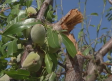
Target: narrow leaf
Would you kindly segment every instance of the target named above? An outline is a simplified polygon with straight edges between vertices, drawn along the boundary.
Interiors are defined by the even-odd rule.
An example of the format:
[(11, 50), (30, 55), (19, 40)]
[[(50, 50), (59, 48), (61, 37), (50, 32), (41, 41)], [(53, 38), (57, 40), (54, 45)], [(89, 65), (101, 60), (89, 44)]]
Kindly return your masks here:
[(49, 81), (55, 81), (56, 75), (54, 72), (52, 72), (49, 78)]
[(83, 55), (88, 55), (90, 50), (90, 48), (86, 48), (83, 53)]
[(5, 3), (5, 4), (8, 3), (13, 3), (19, 0), (6, 0)]
[(12, 55), (13, 55), (13, 52), (14, 54), (17, 50), (17, 39), (14, 40), (9, 42), (8, 45), (7, 52), (7, 56)]
[(3, 33), (3, 35), (6, 35), (15, 34), (24, 30), (25, 29), (29, 28), (34, 25), (38, 23), (36, 22), (30, 22), (35, 19), (26, 19), (25, 21), (14, 24), (9, 26)]
[(98, 14), (96, 13), (91, 13), (91, 15), (98, 16)]
[(75, 56), (77, 52), (75, 47), (71, 40), (63, 34), (61, 34), (63, 42), (67, 50), (70, 55), (70, 56), (74, 58), (74, 56)]
[(5, 71), (6, 74), (15, 79), (27, 79), (30, 75), (29, 71), (20, 69), (16, 71), (16, 70)]
[(99, 24), (98, 23), (97, 29), (97, 33), (99, 33), (99, 30), (101, 25)]
[(102, 30), (107, 29), (109, 28), (105, 27), (103, 28), (102, 29)]
[(47, 31), (47, 38), (49, 46), (53, 48), (57, 48), (60, 47), (59, 42), (58, 35), (56, 31), (54, 31), (49, 28)]
[(89, 26), (95, 27), (95, 25), (91, 25)]
[(78, 39), (82, 37), (83, 35), (83, 30), (82, 28), (78, 34)]
[(49, 55), (47, 54), (46, 53), (45, 58), (46, 69), (48, 73), (51, 73), (52, 71), (53, 64), (51, 60), (50, 59)]

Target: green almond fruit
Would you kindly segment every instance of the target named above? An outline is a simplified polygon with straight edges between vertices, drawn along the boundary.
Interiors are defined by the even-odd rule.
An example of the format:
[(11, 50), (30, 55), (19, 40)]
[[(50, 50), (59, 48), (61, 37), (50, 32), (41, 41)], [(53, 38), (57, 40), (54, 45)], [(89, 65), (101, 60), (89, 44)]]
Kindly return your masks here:
[(28, 7), (26, 10), (28, 14), (36, 14), (37, 12), (35, 8), (33, 7)]
[(23, 69), (24, 68), (27, 68), (34, 64), (35, 64), (40, 60), (40, 56), (38, 54), (34, 52), (30, 52), (22, 64)]
[(0, 78), (0, 81), (10, 81), (10, 77), (6, 74)]
[(27, 69), (31, 72), (35, 72), (39, 71), (40, 67), (41, 68), (43, 60), (43, 57), (41, 55), (40, 58), (38, 62), (36, 63), (38, 64), (33, 64)]
[(41, 46), (42, 45), (44, 44), (45, 36), (46, 32), (44, 26), (40, 24), (36, 24), (36, 26), (35, 24), (31, 30), (31, 38), (33, 42)]

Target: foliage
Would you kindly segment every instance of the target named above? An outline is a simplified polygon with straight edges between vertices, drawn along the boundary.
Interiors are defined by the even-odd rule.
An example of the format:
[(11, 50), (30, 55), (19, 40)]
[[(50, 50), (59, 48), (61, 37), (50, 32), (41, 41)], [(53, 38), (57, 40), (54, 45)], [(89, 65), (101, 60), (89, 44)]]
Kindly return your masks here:
[[(14, 79), (21, 80), (21, 79), (32, 80), (36, 80), (40, 79), (40, 81), (45, 80), (54, 81), (55, 77), (56, 79), (56, 74), (58, 63), (57, 65), (58, 61), (57, 58), (61, 58), (60, 57), (58, 53), (59, 52), (55, 53), (60, 49), (62, 43), (64, 43), (68, 51), (69, 53), (70, 51), (70, 56), (74, 57), (76, 53), (76, 50), (74, 50), (75, 48), (73, 44), (65, 35), (58, 31), (54, 30), (46, 24), (43, 23), (39, 21), (36, 21), (36, 17), (34, 18), (33, 19), (32, 15), (36, 15), (36, 10), (34, 14), (29, 14), (30, 11), (39, 9), (40, 8), (34, 9), (35, 8), (31, 9), (28, 8), (31, 6), (32, 0), (27, 1), (29, 2), (24, 2), (24, 0), (16, 1), (18, 0), (7, 0), (3, 3), (8, 5), (10, 6), (9, 10), (11, 11), (7, 14), (6, 22), (0, 25), (2, 25), (0, 36), (1, 34), (0, 47), (0, 61), (2, 65), (0, 65), (0, 72), (1, 70), (2, 74), (6, 74), (10, 77)], [(16, 59), (21, 59), (23, 58), (17, 55), (21, 55), (24, 53), (25, 45), (28, 41), (29, 43), (29, 37), (32, 26), (36, 25), (37, 24), (42, 24), (46, 31), (46, 35), (45, 39), (40, 40), (42, 41), (44, 41), (44, 45), (38, 46), (45, 54), (44, 57), (40, 52), (39, 54), (40, 58), (39, 59), (41, 60), (37, 60), (37, 56), (31, 56), (30, 52), (29, 54), (23, 62), (21, 66), (21, 62), (18, 60), (17, 61), (13, 59), (11, 58), (13, 57), (18, 58)], [(53, 15), (53, 9), (51, 5), (50, 4), (45, 14), (45, 19), (50, 22), (53, 22), (53, 20), (55, 17), (55, 15)], [(39, 75), (35, 75), (36, 72), (31, 70), (35, 70), (35, 68), (37, 68), (40, 67), (41, 73), (40, 71)], [(34, 38), (38, 37), (37, 35), (39, 35), (41, 32), (43, 35), (43, 32), (38, 30), (38, 34), (37, 33)], [(4, 59), (6, 58), (10, 58), (12, 59), (8, 62)], [(37, 47), (38, 43), (35, 43), (37, 44), (33, 46), (33, 50), (34, 49)], [(10, 65), (11, 66), (7, 68), (8, 65)], [(21, 68), (25, 68), (26, 69), (21, 69)], [(52, 49), (54, 49), (54, 53), (53, 51)], [(37, 63), (36, 65), (35, 67), (35, 63)], [(61, 37), (63, 40), (60, 39)], [(27, 9), (25, 8), (29, 9), (28, 11)], [(38, 39), (39, 41), (40, 39), (40, 38)], [(31, 65), (27, 65), (27, 64), (29, 64)], [(2, 18), (1, 21), (3, 20)], [(38, 53), (33, 53), (36, 54)], [(1, 17), (3, 17), (2, 15)], [(38, 26), (37, 28), (39, 28)], [(60, 34), (60, 38), (59, 37)], [(30, 54), (30, 58), (29, 56)], [(23, 67), (24, 65), (25, 67)], [(32, 62), (29, 62), (30, 61)]]
[[(54, 15), (54, 9), (50, 4), (48, 7), (45, 13), (45, 19), (44, 23), (38, 20), (37, 22), (36, 17), (41, 6), (42, 5), (38, 4), (43, 2), (43, 0), (40, 3), (39, 0), (36, 0), (38, 8), (35, 8), (35, 12), (31, 14), (27, 13), (27, 9), (32, 6), (31, 5), (33, 0), (27, 0), (29, 1), (23, 0), (7, 0), (1, 4), (6, 4), (11, 7), (10, 8), (6, 10), (9, 11), (6, 16), (4, 10), (0, 15), (0, 34), (1, 38), (0, 43), (0, 77), (1, 77), (6, 74), (10, 77), (14, 79), (21, 80), (27, 80), (38, 81), (36, 80), (43, 81), (53, 81), (57, 80), (64, 81), (65, 77), (65, 74), (57, 77), (57, 74), (61, 74), (61, 73), (65, 72), (65, 69), (58, 64), (61, 63), (65, 66), (66, 57), (64, 56), (65, 50), (68, 52), (70, 57), (73, 58), (75, 57), (77, 53), (76, 48), (74, 45), (66, 35), (59, 31), (53, 30), (54, 29), (50, 26), (46, 24), (46, 23), (51, 22), (49, 23), (55, 22), (57, 15)], [(78, 34), (78, 42), (79, 50), (82, 51), (84, 56), (86, 56), (90, 54), (95, 54), (97, 44), (105, 44), (110, 37), (111, 31), (106, 27), (101, 27), (103, 17), (105, 12), (106, 0), (102, 0), (104, 1), (103, 13), (101, 14), (94, 12), (90, 14), (91, 17), (96, 16), (97, 18), (100, 14), (102, 16), (100, 21), (98, 25), (87, 23), (91, 20), (88, 21), (88, 17), (85, 13), (87, 11), (84, 11), (84, 21), (82, 24), (82, 28), (80, 30)], [(37, 41), (37, 43), (31, 42), (30, 33), (32, 27), (37, 24), (42, 24), (46, 32), (44, 32), (46, 37), (39, 41), (44, 41), (43, 45), (39, 45)], [(24, 55), (26, 48), (24, 47), (28, 44), (32, 44), (33, 52), (37, 52), (33, 54), (39, 54), (40, 57), (39, 60), (35, 60), (36, 56), (30, 59), (33, 62), (28, 66), (24, 68), (23, 68), (21, 63), (24, 63), (24, 61), (17, 61), (17, 59), (23, 59), (22, 56), (20, 57), (17, 55)], [(95, 39), (91, 39), (90, 37), (89, 26), (96, 28), (96, 35), (97, 35)], [(112, 19), (112, 15), (110, 12), (112, 11), (112, 7), (110, 7), (107, 11), (107, 15), (105, 15), (110, 22)], [(101, 73), (103, 74), (98, 74), (97, 80), (100, 81), (105, 79), (109, 76), (108, 75)], [(87, 66), (89, 62), (87, 58), (86, 60), (85, 58), (83, 66), (83, 70), (85, 71), (87, 70)], [(109, 61), (109, 63), (112, 63), (111, 53), (112, 51), (110, 51), (107, 57)], [(106, 34), (101, 36), (99, 36), (99, 32), (105, 30)], [(5, 59), (7, 58), (11, 58), (12, 57), (18, 58), (15, 60), (10, 60), (9, 62)], [(43, 34), (44, 33), (36, 30), (37, 34), (34, 38), (38, 37), (39, 34)], [(85, 0), (85, 5), (84, 9), (86, 10), (86, 4), (87, 0)], [(34, 68), (38, 68), (38, 71), (32, 71), (36, 69)], [(28, 58), (27, 55), (25, 61), (26, 59), (30, 63)], [(107, 67), (108, 70), (110, 70), (110, 67)], [(79, 0), (79, 4), (80, 4), (80, 0)], [(27, 53), (30, 54), (31, 52)], [(39, 49), (39, 51), (36, 50)]]

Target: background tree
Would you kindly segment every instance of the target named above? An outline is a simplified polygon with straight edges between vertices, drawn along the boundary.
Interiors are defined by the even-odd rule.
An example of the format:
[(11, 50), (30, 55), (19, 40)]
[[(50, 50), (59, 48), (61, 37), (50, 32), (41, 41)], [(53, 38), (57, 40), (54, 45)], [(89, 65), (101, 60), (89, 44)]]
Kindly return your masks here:
[[(111, 7), (106, 11), (107, 15), (104, 15), (105, 9), (104, 11), (107, 1), (103, 0), (104, 4), (104, 6), (102, 16), (100, 22), (97, 27), (97, 31), (95, 32), (96, 36), (95, 40), (91, 40), (88, 28), (90, 26), (94, 27), (96, 25), (92, 25), (91, 26), (90, 21), (86, 15), (86, 7), (84, 7), (84, 13), (79, 12), (78, 9), (72, 9), (63, 17), (58, 21), (57, 22), (55, 21), (58, 15), (56, 15), (57, 10), (57, 4), (53, 5), (53, 0), (19, 0), (6, 0), (5, 2), (3, 1), (2, 5), (6, 5), (5, 7), (1, 5), (0, 18), (1, 26), (1, 30), (0, 35), (1, 33), (0, 48), (0, 80), (4, 80), (11, 81), (9, 80), (24, 81), (32, 81), (85, 81), (96, 81), (94, 80), (101, 81), (111, 81), (112, 76), (111, 73), (111, 65), (112, 60), (111, 55), (112, 42), (111, 33), (111, 28), (108, 28), (108, 30), (105, 30), (106, 34), (100, 35), (99, 36), (99, 32), (103, 29), (107, 29), (107, 28), (103, 28), (101, 29), (102, 20), (103, 16), (107, 17), (108, 20), (111, 21)], [(74, 36), (71, 31), (73, 30), (74, 26), (78, 24), (78, 23), (82, 23), (82, 27), (78, 35), (78, 37), (77, 42)], [(102, 44), (104, 45), (98, 49), (100, 50), (96, 51), (96, 48), (98, 44)], [(108, 61), (104, 63), (104, 56), (107, 55)], [(37, 8), (31, 6), (33, 1), (37, 7)], [(96, 16), (98, 16), (98, 13), (91, 13), (91, 15)], [(9, 63), (6, 59), (7, 58), (11, 58), (10, 59)], [(85, 5), (87, 4), (87, 0), (85, 0)], [(111, 0), (108, 1), (111, 3)], [(80, 0), (79, 0), (79, 4), (80, 4)], [(86, 24), (86, 26), (83, 25)], [(80, 6), (79, 9), (80, 11)]]

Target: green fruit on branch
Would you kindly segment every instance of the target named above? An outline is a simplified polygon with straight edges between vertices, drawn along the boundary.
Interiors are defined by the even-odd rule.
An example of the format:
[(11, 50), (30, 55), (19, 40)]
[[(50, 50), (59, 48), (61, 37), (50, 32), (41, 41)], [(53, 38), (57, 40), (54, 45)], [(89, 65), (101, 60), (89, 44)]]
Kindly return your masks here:
[(27, 68), (33, 65), (33, 64), (37, 64), (40, 59), (40, 57), (37, 53), (33, 52), (30, 52), (26, 58), (23, 62), (22, 64), (22, 68)]
[(36, 24), (36, 26), (35, 24), (31, 30), (31, 38), (33, 42), (39, 45), (43, 45), (44, 44), (45, 36), (46, 32), (44, 26), (40, 24)]
[(6, 74), (0, 78), (0, 81), (10, 81), (10, 77)]
[(29, 67), (28, 70), (31, 72), (36, 72), (41, 68), (43, 60), (43, 56), (40, 55), (40, 58), (37, 64), (31, 64), (33, 65)]
[(37, 13), (36, 9), (32, 7), (28, 7), (26, 10), (29, 17), (31, 14), (36, 14)]

